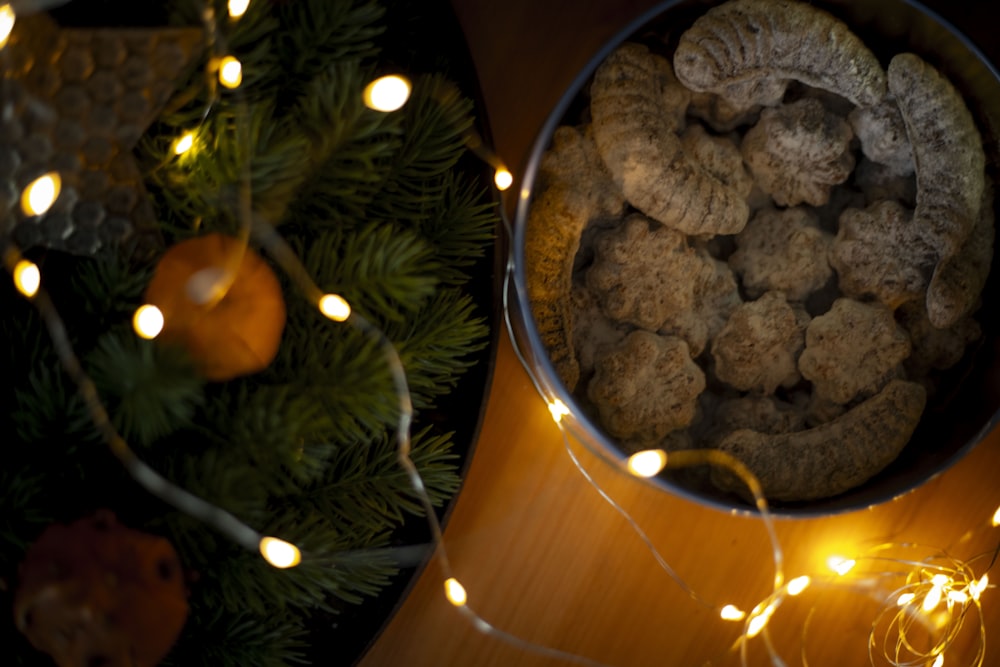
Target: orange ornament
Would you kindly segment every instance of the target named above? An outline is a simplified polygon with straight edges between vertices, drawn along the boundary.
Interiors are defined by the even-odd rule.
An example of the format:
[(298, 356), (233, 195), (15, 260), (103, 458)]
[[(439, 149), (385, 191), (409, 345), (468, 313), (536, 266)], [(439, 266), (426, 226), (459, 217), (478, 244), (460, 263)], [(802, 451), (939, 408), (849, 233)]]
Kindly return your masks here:
[(164, 317), (164, 327), (158, 339), (183, 345), (195, 361), (203, 375), (211, 381), (223, 381), (264, 370), (273, 360), (279, 347), (286, 317), (285, 305), (279, 281), (267, 263), (257, 254), (237, 239), (217, 232), (184, 241), (168, 249), (161, 259), (145, 293), (146, 302), (160, 308)]
[(188, 613), (187, 595), (181, 563), (172, 545), (166, 539), (130, 529), (118, 523), (113, 514), (103, 510), (95, 516), (79, 520), (69, 525), (56, 524), (48, 527), (29, 549), (20, 568), (20, 583), (15, 597), (14, 616), (19, 629), (37, 649), (49, 654), (58, 667), (100, 665), (111, 667), (153, 667), (167, 654), (184, 626)]

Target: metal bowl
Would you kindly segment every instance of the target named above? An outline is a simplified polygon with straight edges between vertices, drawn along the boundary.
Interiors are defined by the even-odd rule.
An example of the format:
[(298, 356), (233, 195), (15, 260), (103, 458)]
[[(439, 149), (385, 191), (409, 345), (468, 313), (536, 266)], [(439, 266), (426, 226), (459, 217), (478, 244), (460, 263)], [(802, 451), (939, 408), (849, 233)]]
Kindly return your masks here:
[[(819, 516), (855, 510), (882, 503), (906, 493), (935, 477), (959, 460), (995, 427), (1000, 417), (1000, 314), (993, 307), (1000, 289), (1000, 272), (994, 263), (977, 316), (984, 336), (968, 349), (962, 361), (942, 377), (915, 433), (896, 461), (866, 483), (840, 495), (822, 500), (774, 505), (771, 510), (782, 516)], [(506, 296), (508, 315), (515, 343), (543, 398), (552, 405), (561, 402), (570, 412), (561, 419), (568, 432), (594, 453), (620, 467), (628, 456), (619, 443), (602, 431), (599, 424), (561, 382), (541, 340), (531, 312), (525, 269), (525, 229), (539, 167), (557, 126), (576, 123), (584, 105), (587, 85), (598, 66), (617, 46), (631, 38), (653, 33), (675, 39), (715, 2), (674, 0), (663, 2), (636, 19), (599, 50), (572, 82), (548, 117), (531, 150), (512, 231), (510, 272)], [(1000, 76), (996, 67), (965, 34), (926, 5), (906, 0), (888, 0), (879, 3), (839, 1), (814, 3), (846, 22), (885, 65), (894, 54), (905, 51), (917, 53), (948, 77), (964, 97), (983, 136), (987, 162), (987, 177), (996, 184), (1000, 157)], [(719, 491), (711, 485), (669, 471), (649, 480), (665, 491), (726, 512), (750, 512), (754, 509), (739, 497)], [(949, 5), (952, 16), (960, 16), (962, 3)], [(991, 38), (984, 33), (982, 43), (989, 44)]]

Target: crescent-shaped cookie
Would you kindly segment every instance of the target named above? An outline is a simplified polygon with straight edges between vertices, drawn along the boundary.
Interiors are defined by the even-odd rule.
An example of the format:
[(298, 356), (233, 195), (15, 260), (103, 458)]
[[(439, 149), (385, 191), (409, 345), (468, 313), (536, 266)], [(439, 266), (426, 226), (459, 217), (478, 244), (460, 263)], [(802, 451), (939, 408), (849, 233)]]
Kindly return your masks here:
[(914, 54), (904, 53), (893, 57), (888, 69), (889, 90), (896, 98), (912, 148), (917, 180), (917, 200), (913, 223), (939, 254), (939, 259), (947, 259), (957, 253), (971, 233), (979, 216), (985, 181), (985, 157), (980, 136), (973, 119), (961, 96), (951, 83), (933, 67)]
[(885, 73), (874, 54), (840, 21), (829, 14), (806, 3), (787, 0), (733, 0), (710, 10), (696, 21), (681, 37), (674, 56), (675, 73), (680, 81), (693, 91), (718, 93), (736, 108), (748, 108), (756, 104), (773, 105), (781, 100), (789, 79), (838, 94), (859, 106), (874, 106), (884, 98), (886, 90)]
[(673, 229), (693, 235), (733, 234), (743, 228), (749, 216), (749, 208), (737, 189), (723, 183), (686, 154), (671, 112), (667, 107), (665, 90), (670, 84), (669, 63), (640, 44), (626, 43), (613, 52), (596, 71), (591, 90), (591, 108), (594, 137), (602, 158), (628, 201), (646, 215)]
[[(909, 440), (919, 421), (926, 401), (926, 392), (920, 384), (895, 379), (877, 394), (830, 422), (805, 431), (772, 435), (745, 429), (736, 431), (722, 441), (718, 448), (743, 462), (759, 480), (768, 499), (783, 501), (801, 501), (834, 496), (864, 483), (895, 459)], [(716, 469), (711, 477), (721, 488), (746, 495), (746, 486), (727, 471)]]

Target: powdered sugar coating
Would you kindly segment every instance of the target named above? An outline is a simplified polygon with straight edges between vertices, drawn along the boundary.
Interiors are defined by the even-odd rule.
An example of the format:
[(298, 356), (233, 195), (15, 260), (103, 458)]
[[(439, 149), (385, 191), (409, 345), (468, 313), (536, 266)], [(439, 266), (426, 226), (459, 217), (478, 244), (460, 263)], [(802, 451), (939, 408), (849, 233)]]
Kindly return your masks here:
[(806, 98), (793, 103), (763, 110), (759, 122), (747, 132), (742, 145), (743, 156), (757, 183), (781, 206), (794, 206), (804, 203), (820, 207), (829, 200), (831, 188), (847, 180), (855, 165), (855, 159), (849, 148), (853, 134), (847, 122), (826, 110), (817, 99)]
[(705, 389), (705, 376), (697, 364), (692, 360), (686, 342), (674, 337), (666, 337), (644, 331), (633, 331), (619, 344), (604, 351), (597, 356), (595, 373), (588, 386), (588, 396), (597, 408), (603, 425), (610, 435), (622, 438), (655, 439), (662, 438), (671, 432), (687, 427), (694, 419), (698, 395)]
[(801, 378), (797, 365), (798, 356), (805, 344), (804, 332), (809, 319), (807, 314), (790, 306), (781, 292), (768, 292), (755, 301), (746, 303), (735, 310), (722, 330), (712, 343), (711, 350), (715, 373), (718, 378), (735, 389), (769, 395), (781, 386), (791, 387)]
[(921, 299), (925, 292), (930, 274), (936, 261), (936, 251), (927, 245), (911, 218), (913, 213), (894, 201), (882, 201), (863, 209), (849, 209), (841, 215), (839, 228), (830, 259), (837, 273), (841, 290), (847, 296), (857, 298), (873, 296), (892, 310), (906, 302)]
[(788, 0), (732, 0), (707, 11), (682, 35), (674, 56), (676, 76), (693, 91), (719, 93), (735, 108), (749, 108), (755, 104), (772, 105), (780, 101), (790, 79), (835, 93), (860, 106), (870, 106), (878, 103), (885, 95), (886, 84), (884, 71), (871, 51), (843, 23), (827, 13), (805, 3)]
[(806, 346), (798, 361), (799, 369), (803, 376), (812, 382), (816, 396), (840, 404), (847, 404), (859, 396), (863, 398), (874, 394), (896, 375), (901, 364), (910, 355), (911, 345), (908, 335), (896, 322), (891, 311), (883, 306), (862, 303), (851, 299), (842, 298), (835, 301), (829, 313), (813, 318), (806, 330)]
[(770, 290), (783, 291), (790, 301), (802, 301), (825, 284), (834, 273), (827, 260), (833, 240), (832, 235), (821, 230), (815, 215), (805, 207), (787, 209), (765, 209), (757, 213), (741, 234), (736, 239), (737, 249), (729, 259), (729, 264), (740, 277), (747, 292), (754, 298)]
[[(762, 485), (764, 495), (771, 500), (808, 500), (833, 496), (849, 490), (865, 482), (892, 462), (907, 443), (919, 422), (926, 400), (925, 390), (917, 383), (893, 380), (872, 397), (827, 423), (805, 431), (773, 435), (749, 430), (736, 431), (721, 442), (718, 448), (740, 460), (752, 471)], [(726, 471), (713, 469), (712, 479), (719, 487), (746, 495), (746, 487)]]
[(690, 234), (734, 233), (744, 226), (749, 215), (746, 203), (739, 194), (713, 176), (685, 154), (672, 113), (663, 104), (670, 81), (664, 74), (670, 64), (640, 44), (626, 43), (614, 51), (596, 71), (591, 89), (591, 109), (596, 145), (615, 182), (630, 203), (645, 214), (671, 228)]

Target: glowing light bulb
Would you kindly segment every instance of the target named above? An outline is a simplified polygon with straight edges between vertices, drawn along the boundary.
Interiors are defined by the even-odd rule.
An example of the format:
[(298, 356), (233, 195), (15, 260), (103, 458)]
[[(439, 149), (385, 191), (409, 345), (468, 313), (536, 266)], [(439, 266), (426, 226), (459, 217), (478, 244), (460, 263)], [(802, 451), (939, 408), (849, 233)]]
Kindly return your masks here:
[(389, 112), (400, 109), (408, 100), (411, 92), (411, 84), (405, 77), (398, 75), (389, 75), (378, 78), (366, 86), (363, 93), (363, 99), (366, 106), (376, 111)]
[(29, 298), (33, 297), (37, 292), (40, 286), (40, 271), (37, 265), (27, 260), (22, 259), (18, 261), (14, 268), (13, 275), (15, 286), (21, 294)]
[(902, 607), (912, 602), (916, 598), (915, 594), (911, 593), (905, 593), (901, 594), (897, 600), (897, 605)]
[(720, 616), (723, 620), (736, 621), (744, 620), (746, 613), (731, 604), (726, 604), (720, 611)]
[(561, 422), (562, 418), (570, 414), (570, 410), (560, 399), (556, 399), (549, 403), (548, 404), (548, 408), (553, 419), (557, 424)]
[(855, 559), (848, 559), (841, 556), (836, 555), (828, 557), (827, 561), (828, 567), (839, 575), (844, 576), (852, 570), (856, 564)]
[(351, 308), (347, 301), (341, 296), (334, 294), (326, 294), (320, 300), (318, 305), (321, 312), (328, 318), (338, 322), (346, 321), (350, 316), (351, 312)]
[(942, 667), (944, 663), (944, 653), (939, 654), (930, 667)]
[(513, 183), (513, 176), (510, 171), (503, 167), (501, 167), (496, 170), (494, 180), (496, 187), (501, 191), (507, 190)]
[(630, 456), (627, 462), (627, 468), (630, 473), (636, 476), (646, 478), (652, 477), (659, 473), (666, 466), (667, 460), (667, 453), (660, 449), (652, 449), (638, 452)]
[(934, 610), (941, 601), (943, 592), (942, 586), (934, 585), (926, 595), (922, 604), (922, 609), (926, 612), (930, 612)]
[(464, 606), (467, 602), (467, 594), (465, 589), (457, 579), (453, 578), (449, 578), (444, 583), (446, 597), (450, 603), (457, 607)]
[(948, 585), (952, 582), (950, 578), (946, 575), (942, 574), (937, 574), (932, 577), (931, 580), (932, 585), (939, 587), (943, 587)]
[(251, 0), (229, 0), (228, 5), (228, 11), (231, 18), (235, 19), (241, 17), (247, 10)]
[(21, 208), (25, 215), (30, 216), (42, 215), (49, 210), (58, 197), (61, 190), (61, 179), (58, 173), (50, 172), (31, 182), (24, 190), (21, 197)]
[(232, 56), (226, 56), (219, 62), (219, 80), (222, 85), (228, 88), (233, 89), (237, 88), (242, 82), (243, 75), (242, 72), (242, 65), (239, 60)]
[(193, 148), (195, 137), (194, 132), (187, 132), (176, 140), (173, 145), (173, 152), (177, 155), (181, 155), (189, 151)]
[(957, 590), (950, 590), (947, 595), (948, 601), (959, 604), (963, 604), (967, 602), (969, 598), (969, 595), (963, 591)]
[(756, 609), (747, 625), (746, 636), (752, 638), (758, 635), (768, 623), (776, 608), (777, 604), (773, 602), (758, 613)]
[(1000, 508), (999, 506), (993, 515), (991, 522), (993, 527), (1000, 526)]
[(974, 600), (978, 601), (982, 592), (987, 588), (989, 580), (988, 574), (984, 574), (979, 580), (972, 583), (969, 587), (970, 594)]
[(811, 583), (810, 577), (806, 576), (800, 576), (790, 581), (786, 587), (787, 593), (791, 596), (796, 596), (803, 592)]
[(8, 4), (4, 4), (0, 6), (0, 49), (6, 44), (13, 29), (16, 19), (14, 9)]
[(133, 319), (133, 327), (137, 335), (147, 340), (152, 339), (160, 334), (164, 325), (164, 317), (160, 309), (153, 305), (147, 304), (138, 308), (135, 313)]
[(301, 552), (295, 545), (280, 539), (272, 537), (263, 537), (259, 544), (259, 548), (262, 555), (267, 562), (274, 567), (280, 569), (285, 569), (293, 567), (297, 565), (301, 562)]

